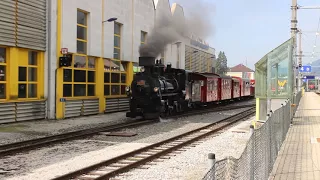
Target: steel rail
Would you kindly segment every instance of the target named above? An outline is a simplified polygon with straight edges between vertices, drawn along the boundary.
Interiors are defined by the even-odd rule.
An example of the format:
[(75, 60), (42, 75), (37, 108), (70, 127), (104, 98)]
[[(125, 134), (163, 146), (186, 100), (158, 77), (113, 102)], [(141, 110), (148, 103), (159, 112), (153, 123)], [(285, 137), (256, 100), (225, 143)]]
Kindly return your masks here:
[[(8, 144), (0, 145), (0, 157), (6, 156), (40, 147), (44, 147), (56, 143), (60, 143), (65, 141), (72, 140), (83, 137), (87, 136), (91, 136), (96, 134), (100, 132), (109, 131), (113, 131), (126, 128), (130, 128), (138, 126), (146, 125), (158, 122), (158, 120), (147, 120), (141, 121), (134, 120), (136, 121), (115, 124), (102, 127), (91, 128), (77, 131), (54, 135), (33, 139), (29, 140), (12, 143)], [(209, 109), (209, 108), (195, 110), (187, 113), (170, 116), (167, 118), (177, 118), (206, 113), (222, 111), (227, 110), (244, 108), (248, 107), (252, 107), (255, 105), (241, 105), (239, 106), (227, 106), (217, 107)]]
[(0, 146), (0, 157), (15, 153), (22, 152), (20, 151), (30, 150), (34, 148), (41, 147), (54, 143), (59, 143), (65, 141), (96, 134), (100, 132), (107, 131), (111, 131), (125, 128), (144, 125), (153, 123), (158, 122), (155, 120), (147, 120), (143, 121), (139, 121), (120, 123), (106, 126), (87, 129), (76, 131), (66, 133), (38, 138), (14, 143), (6, 144)]
[[(253, 115), (255, 112), (255, 108), (250, 108), (250, 109), (232, 116), (210, 124), (168, 139), (151, 145), (119, 156), (87, 167), (67, 174), (61, 176), (51, 180), (81, 179), (94, 179), (98, 180), (111, 178), (117, 175), (128, 171), (134, 168), (165, 155), (171, 152), (193, 143), (201, 139), (211, 135), (243, 119)], [(122, 161), (128, 161), (129, 158), (139, 157), (141, 158), (142, 154), (146, 155), (148, 151), (150, 155), (146, 157), (126, 164)], [(111, 165), (116, 163), (125, 165), (114, 170), (107, 169), (109, 165), (109, 167), (117, 167)], [(94, 175), (99, 177), (83, 177), (83, 175)]]

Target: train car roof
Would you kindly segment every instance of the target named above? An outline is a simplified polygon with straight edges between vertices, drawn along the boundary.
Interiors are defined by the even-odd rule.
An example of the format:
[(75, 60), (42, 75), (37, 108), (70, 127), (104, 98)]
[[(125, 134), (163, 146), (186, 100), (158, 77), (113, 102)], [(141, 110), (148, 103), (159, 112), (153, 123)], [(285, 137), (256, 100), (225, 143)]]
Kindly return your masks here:
[(218, 74), (212, 73), (196, 73), (207, 78), (219, 78), (220, 76)]
[(221, 75), (220, 74), (220, 78), (227, 79), (232, 79), (232, 77), (231, 76)]
[(242, 80), (246, 81), (250, 81), (250, 79), (248, 78), (242, 78)]
[(232, 78), (233, 80), (239, 82), (240, 82), (240, 79), (233, 77)]
[(219, 74), (211, 73), (198, 73), (206, 77), (220, 77)]

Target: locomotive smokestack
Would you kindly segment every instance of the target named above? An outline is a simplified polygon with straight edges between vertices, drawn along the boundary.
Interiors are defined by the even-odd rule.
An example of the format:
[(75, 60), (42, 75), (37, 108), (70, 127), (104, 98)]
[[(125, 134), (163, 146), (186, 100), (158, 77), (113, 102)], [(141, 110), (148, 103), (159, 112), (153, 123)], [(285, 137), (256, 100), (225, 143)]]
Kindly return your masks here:
[(153, 57), (139, 57), (139, 66), (150, 67), (150, 66), (154, 66), (155, 64), (155, 59), (157, 58)]

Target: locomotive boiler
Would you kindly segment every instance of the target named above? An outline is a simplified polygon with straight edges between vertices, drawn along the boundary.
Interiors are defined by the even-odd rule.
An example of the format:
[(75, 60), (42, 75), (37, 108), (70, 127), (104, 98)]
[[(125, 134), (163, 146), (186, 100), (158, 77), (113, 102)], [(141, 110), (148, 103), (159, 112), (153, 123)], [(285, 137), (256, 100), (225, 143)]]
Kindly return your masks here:
[(181, 112), (186, 104), (186, 93), (187, 73), (185, 70), (172, 68), (170, 63), (165, 66), (162, 64), (161, 60), (157, 60), (153, 57), (139, 57), (139, 66), (143, 67), (140, 72), (136, 73), (131, 84), (131, 87), (127, 87), (127, 93), (130, 98), (130, 112), (126, 112), (126, 116), (133, 118), (137, 116), (141, 116), (146, 119), (150, 119), (157, 118), (161, 116), (165, 116), (173, 113), (174, 112)]

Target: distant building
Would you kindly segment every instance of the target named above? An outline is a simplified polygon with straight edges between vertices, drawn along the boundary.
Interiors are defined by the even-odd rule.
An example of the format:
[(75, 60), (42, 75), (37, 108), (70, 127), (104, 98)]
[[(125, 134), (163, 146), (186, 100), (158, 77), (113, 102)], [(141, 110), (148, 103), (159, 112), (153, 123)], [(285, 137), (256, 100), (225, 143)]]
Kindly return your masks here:
[(232, 76), (240, 77), (243, 78), (254, 79), (254, 70), (253, 70), (242, 64), (240, 64), (230, 68), (229, 71), (228, 73), (227, 71), (227, 75)]

